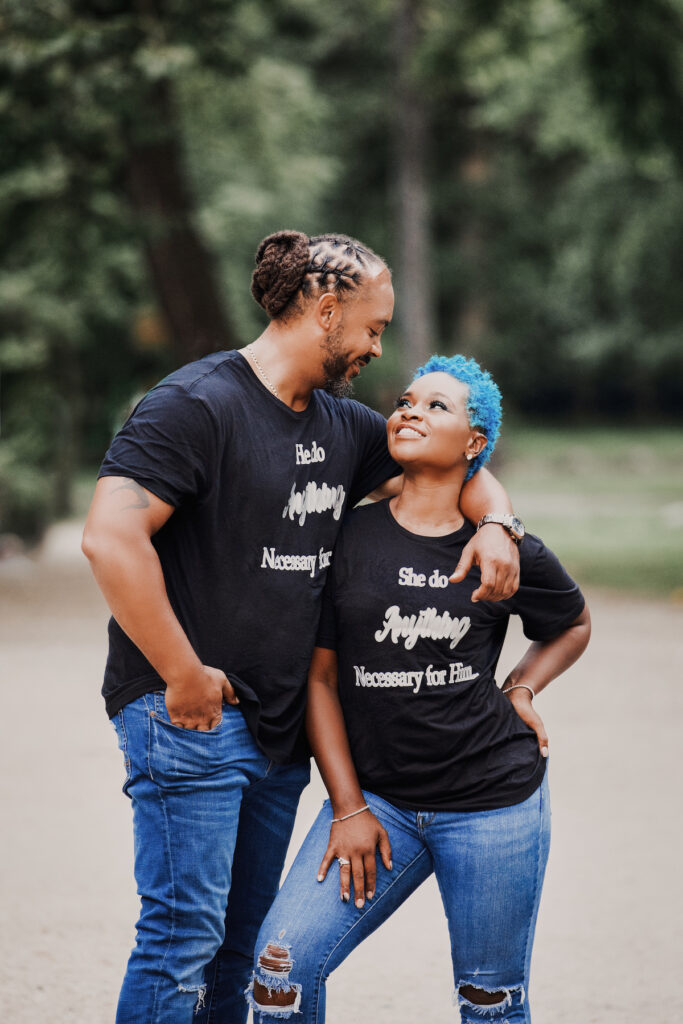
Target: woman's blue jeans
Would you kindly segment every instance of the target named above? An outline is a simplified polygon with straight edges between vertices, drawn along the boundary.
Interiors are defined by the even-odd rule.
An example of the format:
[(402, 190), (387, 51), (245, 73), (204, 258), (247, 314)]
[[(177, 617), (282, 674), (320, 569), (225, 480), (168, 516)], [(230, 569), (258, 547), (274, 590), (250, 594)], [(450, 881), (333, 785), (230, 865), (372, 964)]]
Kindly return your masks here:
[(215, 1021), (243, 1024), (248, 1016), (243, 992), (249, 980), (256, 935), (278, 886), (301, 791), (309, 780), (309, 764), (276, 767), (258, 750), (238, 709), (224, 704), (222, 722), (208, 733), (171, 726), (162, 692), (145, 695), (125, 706), (113, 720), (127, 767), (124, 791), (132, 799), (135, 842), (135, 875), (141, 903), (135, 946), (130, 956), (117, 1011), (117, 1024), (186, 1024)]
[[(258, 955), (268, 943), (289, 947), (293, 967), (287, 980), (277, 978), (275, 988), (300, 987), (300, 1010), (293, 1019), (304, 1024), (322, 1024), (325, 1016), (325, 983), (328, 976), (362, 940), (378, 928), (433, 871), (436, 876), (448, 922), (456, 997), (463, 1022), (495, 1021), (499, 1024), (530, 1023), (527, 991), (533, 938), (550, 840), (550, 809), (547, 776), (539, 788), (525, 802), (501, 809), (466, 813), (405, 811), (366, 791), (366, 802), (388, 832), (392, 848), (392, 871), (385, 870), (379, 858), (375, 896), (360, 908), (340, 900), (338, 871), (334, 865), (322, 884), (315, 879), (328, 842), (331, 813), (329, 802), (324, 804), (262, 926), (256, 944), (255, 977), (265, 986), (274, 980), (259, 968)], [(461, 986), (503, 994), (495, 1005), (476, 1005), (461, 994)], [(290, 1017), (291, 1009), (272, 1010), (255, 1005), (255, 1018), (266, 1024), (276, 1017)], [(418, 949), (415, 966), (417, 974), (420, 969)], [(371, 993), (367, 998), (371, 1020)], [(254, 1007), (251, 991), (247, 996)]]

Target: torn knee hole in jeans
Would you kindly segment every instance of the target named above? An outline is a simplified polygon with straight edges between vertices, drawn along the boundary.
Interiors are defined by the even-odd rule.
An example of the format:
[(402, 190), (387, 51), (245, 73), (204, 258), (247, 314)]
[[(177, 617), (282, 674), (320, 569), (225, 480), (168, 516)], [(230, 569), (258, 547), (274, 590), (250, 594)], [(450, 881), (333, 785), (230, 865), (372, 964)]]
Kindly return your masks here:
[(268, 942), (259, 955), (256, 969), (246, 993), (247, 999), (253, 1010), (278, 1018), (287, 1018), (299, 1012), (301, 999), (301, 985), (291, 981), (289, 976), (294, 964), (290, 954), (290, 947), (282, 941), (285, 931), (279, 933), (277, 941)]
[(466, 1010), (468, 1017), (462, 1016), (463, 1021), (479, 1018), (494, 1020), (501, 1024), (505, 1024), (505, 1013), (512, 1004), (513, 995), (519, 995), (520, 1006), (525, 1000), (525, 991), (523, 985), (500, 988), (490, 988), (462, 979), (458, 984), (456, 992), (456, 1000), (461, 1011)]
[(205, 1007), (206, 985), (194, 986), (185, 986), (179, 983), (178, 987), (178, 991), (186, 993), (196, 993), (197, 997), (197, 1001), (195, 1005), (194, 1012), (196, 1014)]

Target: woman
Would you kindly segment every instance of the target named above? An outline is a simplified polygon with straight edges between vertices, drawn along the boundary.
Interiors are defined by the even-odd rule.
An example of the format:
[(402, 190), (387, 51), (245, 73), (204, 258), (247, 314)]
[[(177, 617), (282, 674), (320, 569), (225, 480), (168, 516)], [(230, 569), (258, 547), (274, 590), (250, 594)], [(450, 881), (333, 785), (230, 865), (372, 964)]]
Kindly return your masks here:
[[(550, 816), (546, 767), (549, 740), (531, 699), (578, 658), (589, 640), (590, 622), (582, 595), (551, 552), (534, 536), (526, 536), (520, 546), (521, 586), (515, 597), (498, 605), (470, 600), (480, 578), (474, 569), (461, 584), (448, 584), (449, 571), (474, 529), (459, 512), (458, 499), (464, 481), (489, 459), (500, 424), (500, 395), (494, 382), (473, 360), (433, 357), (418, 373), (388, 422), (389, 449), (404, 471), (403, 491), (395, 498), (357, 509), (349, 516), (337, 543), (309, 678), (307, 733), (329, 795), (261, 929), (249, 1001), (263, 1021), (300, 1012), (304, 1024), (324, 1021), (325, 979), (359, 942), (378, 927), (434, 870), (449, 925), (455, 985), (462, 1021), (530, 1022), (527, 992), (532, 942), (549, 844)], [(499, 690), (494, 677), (510, 613), (519, 614), (531, 646)], [(339, 864), (341, 905), (328, 869), (335, 857)]]

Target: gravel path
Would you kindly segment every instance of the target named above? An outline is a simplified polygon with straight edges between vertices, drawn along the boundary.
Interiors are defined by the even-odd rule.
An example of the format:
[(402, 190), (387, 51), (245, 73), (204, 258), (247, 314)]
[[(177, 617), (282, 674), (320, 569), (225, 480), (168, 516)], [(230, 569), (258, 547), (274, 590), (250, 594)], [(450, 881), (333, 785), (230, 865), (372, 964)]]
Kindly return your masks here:
[[(3, 808), (0, 932), (0, 1022), (20, 1021), (24, 1024), (110, 1024), (136, 915), (129, 803), (120, 794), (123, 766), (98, 693), (105, 652), (106, 608), (78, 552), (80, 525), (68, 522), (52, 529), (38, 560), (16, 557), (0, 563), (0, 658), (3, 707), (0, 780)], [(531, 996), (535, 1024), (639, 1024), (646, 1020), (683, 1021), (679, 985), (683, 935), (681, 904), (680, 746), (683, 654), (682, 606), (592, 593), (593, 641), (581, 664), (544, 694), (539, 704), (550, 731), (552, 756), (553, 844), (537, 935)], [(407, 1024), (419, 1019), (453, 1021), (447, 933), (436, 889), (431, 880), (374, 936), (354, 953), (328, 984), (328, 1024)], [(304, 793), (294, 846), (323, 799), (319, 779)], [(516, 630), (509, 639), (503, 670), (518, 657), (525, 641)]]

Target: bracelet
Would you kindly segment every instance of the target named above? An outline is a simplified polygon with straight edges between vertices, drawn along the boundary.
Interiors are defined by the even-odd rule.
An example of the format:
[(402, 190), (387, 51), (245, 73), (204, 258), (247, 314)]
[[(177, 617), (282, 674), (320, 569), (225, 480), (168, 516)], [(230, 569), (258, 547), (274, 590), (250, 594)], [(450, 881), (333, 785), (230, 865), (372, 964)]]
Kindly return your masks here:
[(344, 816), (337, 818), (333, 818), (331, 823), (341, 822), (359, 814), (365, 811), (365, 810), (369, 810), (369, 806), (367, 804), (359, 809)]
[(530, 693), (533, 701), (534, 696), (536, 695), (534, 690), (530, 686), (526, 684), (515, 684), (501, 691), (504, 694), (506, 694), (512, 690), (519, 688), (523, 688), (527, 689)]

